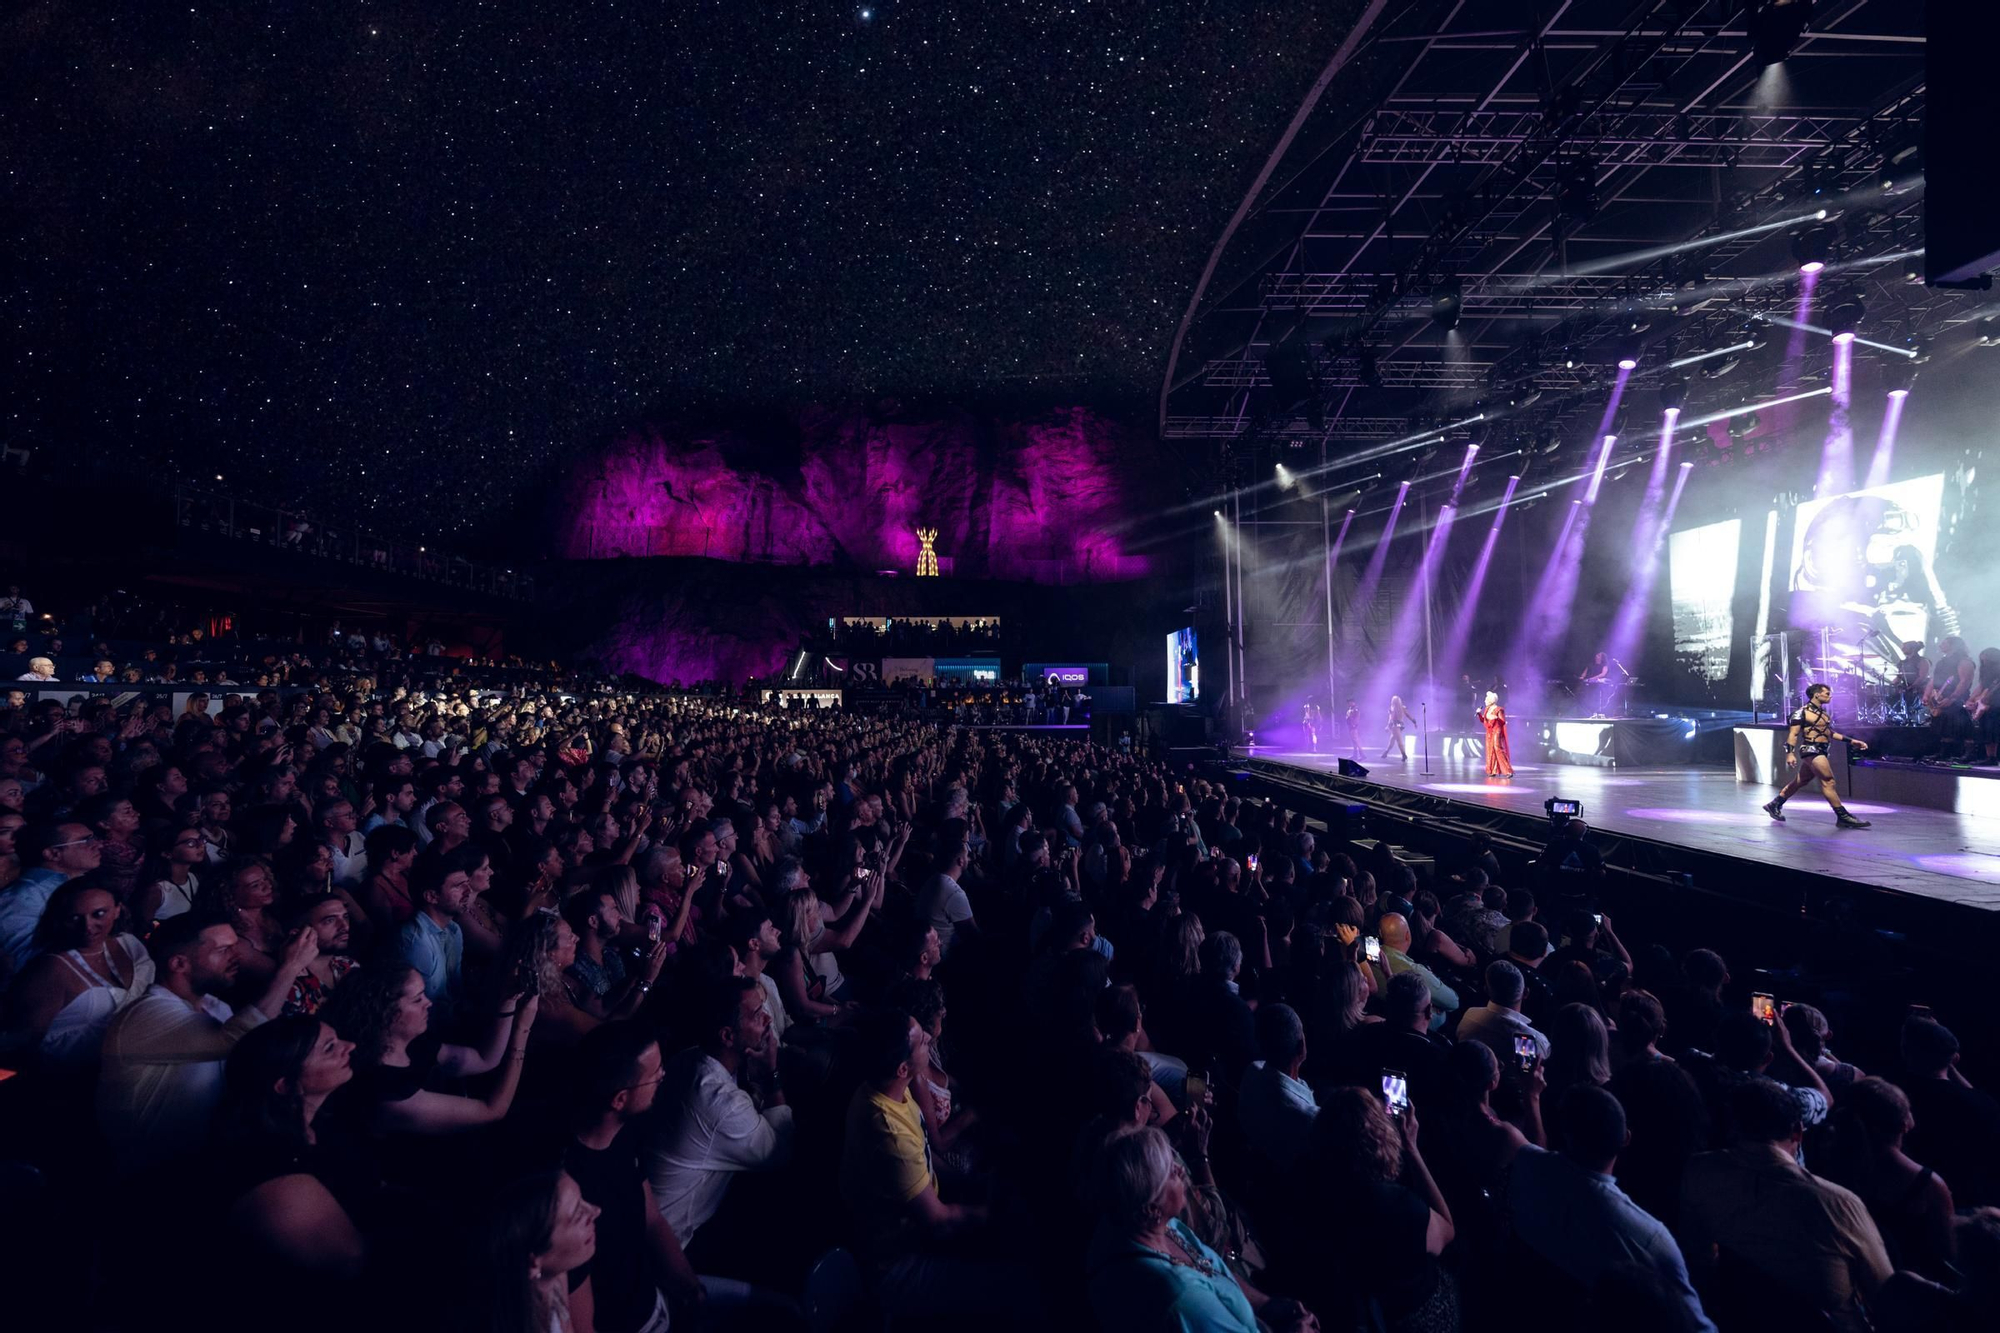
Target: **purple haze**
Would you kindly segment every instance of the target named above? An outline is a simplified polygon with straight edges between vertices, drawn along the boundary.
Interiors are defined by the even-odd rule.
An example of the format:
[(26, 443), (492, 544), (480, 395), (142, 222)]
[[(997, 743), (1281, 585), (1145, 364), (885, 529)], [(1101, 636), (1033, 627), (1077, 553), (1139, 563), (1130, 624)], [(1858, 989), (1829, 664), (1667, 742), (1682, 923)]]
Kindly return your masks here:
[(1456, 679), (1460, 674), (1480, 596), (1509, 506), (1519, 483), (1519, 476), (1511, 476), (1445, 639), (1445, 652), (1440, 677), (1448, 690), (1456, 688)]
[(1849, 416), (1853, 338), (1837, 338), (1833, 344), (1831, 407), (1815, 494), (1822, 498), (1842, 494), (1853, 488), (1852, 433)]
[(1384, 567), (1396, 524), (1411, 485), (1406, 481), (1401, 484), (1381, 534), (1347, 609), (1345, 632), (1342, 637), (1340, 664), (1343, 670), (1349, 669), (1352, 656), (1359, 643)]
[[(1670, 408), (1663, 413), (1662, 428), (1643, 501), (1633, 529), (1632, 574), (1612, 625), (1606, 651), (1615, 662), (1632, 653), (1640, 641), (1654, 579), (1654, 570), (1669, 520), (1660, 516), (1660, 506), (1672, 453), (1672, 441), (1680, 409)], [(1687, 476), (1683, 468), (1674, 492), (1676, 500)]]
[(1161, 475), (1146, 438), (1084, 408), (1067, 408), (1028, 422), (961, 418), (882, 421), (862, 414), (802, 413), (791, 438), (777, 441), (745, 431), (645, 427), (618, 438), (594, 461), (571, 469), (559, 498), (558, 555), (575, 559), (691, 555), (764, 564), (825, 565), (915, 573), (918, 526), (938, 528), (937, 552), (946, 575), (1057, 584), (1126, 581), (1151, 574), (1152, 561), (1128, 551), (1123, 533), (1158, 501), (1129, 479)]
[(1877, 441), (1866, 480), (1866, 487), (1873, 488), (1886, 485), (1890, 479), (1895, 445), (1901, 416), (1907, 401), (1908, 390), (1898, 390), (1888, 395)]

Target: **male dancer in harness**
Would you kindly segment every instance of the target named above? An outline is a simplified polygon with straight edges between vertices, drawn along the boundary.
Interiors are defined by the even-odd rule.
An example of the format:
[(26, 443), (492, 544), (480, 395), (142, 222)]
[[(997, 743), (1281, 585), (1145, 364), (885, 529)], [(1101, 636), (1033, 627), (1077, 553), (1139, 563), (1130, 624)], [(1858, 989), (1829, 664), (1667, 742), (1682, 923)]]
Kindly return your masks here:
[(1869, 828), (1870, 823), (1851, 814), (1841, 802), (1827, 751), (1833, 742), (1845, 739), (1852, 748), (1865, 751), (1869, 748), (1864, 742), (1837, 732), (1826, 706), (1831, 696), (1830, 686), (1816, 683), (1808, 688), (1804, 705), (1791, 715), (1786, 750), (1796, 757), (1797, 773), (1776, 798), (1762, 807), (1766, 813), (1779, 822), (1786, 821), (1782, 808), (1787, 799), (1811, 782), (1818, 782), (1822, 795), (1835, 812), (1837, 828)]

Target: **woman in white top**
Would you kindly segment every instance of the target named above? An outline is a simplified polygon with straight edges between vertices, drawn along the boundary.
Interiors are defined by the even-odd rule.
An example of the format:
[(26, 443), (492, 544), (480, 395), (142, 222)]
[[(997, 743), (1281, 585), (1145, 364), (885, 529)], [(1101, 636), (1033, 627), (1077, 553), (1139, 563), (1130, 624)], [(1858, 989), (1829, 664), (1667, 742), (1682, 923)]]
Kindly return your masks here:
[(36, 1046), (44, 1062), (77, 1070), (94, 1066), (102, 1036), (112, 1017), (152, 986), (156, 966), (136, 936), (114, 932), (119, 906), (108, 892), (71, 881), (56, 890), (43, 913), (34, 938), (39, 954), (24, 968), (11, 990), (10, 1030), (17, 1039)]
[(153, 842), (154, 859), (131, 904), (131, 920), (146, 926), (192, 911), (201, 888), (194, 868), (207, 865), (207, 841), (198, 828), (169, 827), (156, 836)]

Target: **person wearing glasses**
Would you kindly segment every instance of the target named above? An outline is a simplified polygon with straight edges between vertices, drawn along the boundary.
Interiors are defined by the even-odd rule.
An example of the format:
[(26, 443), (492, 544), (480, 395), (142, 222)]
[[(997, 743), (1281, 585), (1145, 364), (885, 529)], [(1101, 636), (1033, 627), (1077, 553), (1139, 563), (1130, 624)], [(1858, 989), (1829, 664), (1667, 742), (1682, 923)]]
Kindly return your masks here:
[(71, 820), (45, 825), (28, 825), (14, 840), (24, 872), (0, 896), (0, 977), (17, 976), (35, 954), (34, 937), (46, 907), (57, 889), (72, 878), (96, 870), (101, 862), (98, 837), (88, 826)]
[(195, 868), (207, 866), (207, 840), (198, 828), (168, 826), (157, 833), (152, 842), (153, 858), (149, 874), (141, 878), (149, 881), (129, 904), (132, 921), (149, 927), (193, 910), (201, 887)]

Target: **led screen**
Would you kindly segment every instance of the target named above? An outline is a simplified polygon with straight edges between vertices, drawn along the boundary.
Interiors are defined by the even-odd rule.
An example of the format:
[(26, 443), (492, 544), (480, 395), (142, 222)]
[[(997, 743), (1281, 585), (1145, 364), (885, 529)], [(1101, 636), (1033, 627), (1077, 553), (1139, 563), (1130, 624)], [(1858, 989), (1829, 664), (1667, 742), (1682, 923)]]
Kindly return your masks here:
[(1199, 699), (1199, 669), (1196, 631), (1190, 626), (1167, 636), (1167, 703), (1190, 703)]
[(1713, 682), (1727, 678), (1734, 633), (1732, 613), (1740, 537), (1741, 521), (1735, 519), (1670, 534), (1669, 569), (1674, 651), (1679, 660), (1689, 663), (1701, 678)]
[(1882, 674), (1897, 656), (1897, 645), (1910, 640), (1933, 645), (1948, 629), (1943, 612), (1950, 605), (1935, 566), (1945, 475), (1936, 474), (1803, 503), (1796, 511), (1789, 585), (1791, 592), (1789, 619), (1794, 630), (1826, 632), (1825, 651), (1844, 664), (1860, 663), (1868, 675)]

